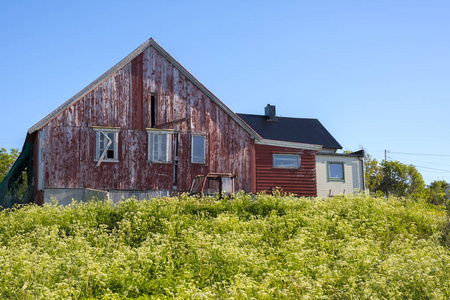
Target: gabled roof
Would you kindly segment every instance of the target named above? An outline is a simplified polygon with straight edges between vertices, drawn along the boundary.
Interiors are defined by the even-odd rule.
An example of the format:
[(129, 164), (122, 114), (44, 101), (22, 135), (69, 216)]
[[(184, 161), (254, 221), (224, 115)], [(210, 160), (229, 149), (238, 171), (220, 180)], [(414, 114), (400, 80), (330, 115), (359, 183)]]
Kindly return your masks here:
[(238, 114), (239, 117), (251, 127), (264, 139), (276, 140), (281, 141), (299, 143), (321, 145), (325, 148), (343, 149), (342, 147), (317, 119), (294, 118), (282, 117), (276, 117), (278, 121), (269, 121), (267, 116), (246, 114)]
[(151, 37), (150, 39), (140, 46), (134, 51), (81, 91), (60, 106), (28, 130), (28, 134), (30, 134), (41, 129), (53, 119), (93, 90), (112, 75), (121, 69), (143, 52), (150, 47), (154, 48), (187, 78), (194, 84), (233, 119), (256, 140), (261, 140), (261, 137), (250, 127), (244, 122), (229, 108), (201, 83), (174, 58)]

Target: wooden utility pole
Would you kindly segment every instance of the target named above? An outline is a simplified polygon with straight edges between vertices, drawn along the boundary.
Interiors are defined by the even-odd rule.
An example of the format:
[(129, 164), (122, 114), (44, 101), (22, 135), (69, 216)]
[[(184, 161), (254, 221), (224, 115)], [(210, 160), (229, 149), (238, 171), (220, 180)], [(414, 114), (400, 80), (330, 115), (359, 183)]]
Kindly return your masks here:
[[(385, 195), (385, 197), (388, 198), (389, 196), (388, 191), (386, 186)], [(385, 148), (385, 164), (387, 161), (387, 151)]]

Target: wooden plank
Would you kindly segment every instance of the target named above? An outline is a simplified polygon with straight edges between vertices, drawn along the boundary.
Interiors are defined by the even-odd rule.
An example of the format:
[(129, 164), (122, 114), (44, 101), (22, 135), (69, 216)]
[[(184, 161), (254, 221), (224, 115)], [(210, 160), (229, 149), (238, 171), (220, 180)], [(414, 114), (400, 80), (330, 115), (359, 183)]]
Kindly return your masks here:
[[(150, 47), (87, 94), (79, 101), (43, 127), (44, 145), (43, 160), (45, 173), (45, 186), (55, 188), (87, 188), (111, 190), (172, 190), (173, 174), (173, 164), (153, 164), (147, 162), (147, 133), (145, 129), (150, 123), (150, 93), (157, 93), (157, 103), (158, 121), (165, 129), (174, 128), (179, 135), (178, 191), (186, 191), (193, 176), (211, 171), (237, 173), (236, 189), (250, 192), (253, 186), (250, 180), (257, 180), (251, 172), (257, 172), (255, 161), (258, 157), (249, 133), (233, 119), (209, 97), (156, 51)], [(95, 168), (96, 135), (91, 126), (105, 126), (120, 127), (119, 138), (119, 162), (104, 162)], [(205, 165), (191, 164), (191, 137), (193, 132), (206, 134), (208, 141)], [(184, 122), (175, 122), (186, 117)]]

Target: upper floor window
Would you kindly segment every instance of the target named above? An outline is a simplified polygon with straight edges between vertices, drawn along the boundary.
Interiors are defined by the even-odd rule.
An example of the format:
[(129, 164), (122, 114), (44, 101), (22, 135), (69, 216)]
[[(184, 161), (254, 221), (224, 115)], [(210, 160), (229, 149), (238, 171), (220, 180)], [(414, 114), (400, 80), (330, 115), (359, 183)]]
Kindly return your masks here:
[(192, 135), (192, 159), (191, 157), (192, 163), (204, 164), (205, 163), (206, 149), (206, 137), (203, 135)]
[(289, 168), (296, 169), (300, 168), (300, 155), (298, 154), (275, 154), (274, 152), (273, 157), (273, 167), (276, 168)]
[(102, 128), (94, 128), (94, 131), (96, 131), (96, 160), (98, 161), (97, 166), (98, 166), (103, 162), (118, 162), (118, 134), (120, 130), (119, 128)]
[(344, 163), (342, 162), (328, 162), (327, 165), (328, 182), (329, 181), (340, 181), (344, 182), (345, 180), (344, 167)]
[(148, 133), (148, 156), (150, 162), (161, 163), (168, 163), (172, 161), (172, 144), (173, 130), (153, 130), (147, 129)]

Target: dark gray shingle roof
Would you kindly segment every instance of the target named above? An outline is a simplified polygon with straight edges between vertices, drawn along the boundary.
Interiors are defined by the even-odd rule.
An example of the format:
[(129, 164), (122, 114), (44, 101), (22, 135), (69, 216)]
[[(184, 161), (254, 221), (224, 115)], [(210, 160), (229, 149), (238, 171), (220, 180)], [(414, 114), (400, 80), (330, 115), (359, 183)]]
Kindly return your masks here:
[(268, 121), (268, 116), (244, 114), (236, 114), (264, 139), (269, 139), (282, 141), (302, 143), (322, 145), (325, 148), (343, 149), (342, 147), (317, 119), (295, 118), (281, 117), (277, 117), (277, 121)]

